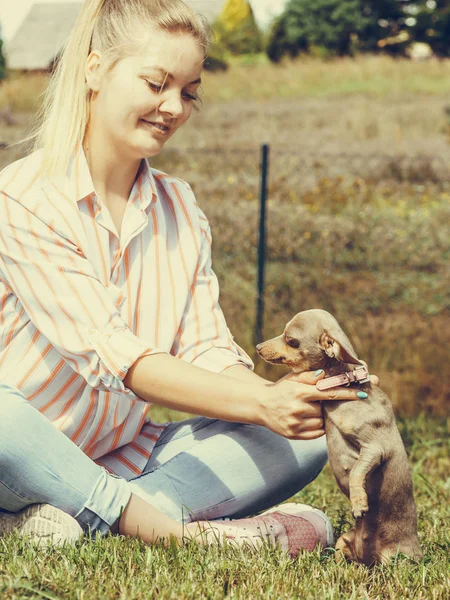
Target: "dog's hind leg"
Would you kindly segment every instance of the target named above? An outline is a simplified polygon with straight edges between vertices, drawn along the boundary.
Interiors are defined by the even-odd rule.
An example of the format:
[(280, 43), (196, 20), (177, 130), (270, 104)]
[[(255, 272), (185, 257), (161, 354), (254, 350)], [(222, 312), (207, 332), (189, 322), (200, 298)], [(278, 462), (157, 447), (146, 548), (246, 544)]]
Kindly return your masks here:
[(352, 506), (352, 513), (355, 518), (362, 517), (369, 510), (368, 499), (366, 488), (366, 483), (368, 475), (377, 467), (382, 463), (383, 457), (382, 449), (376, 445), (361, 445), (359, 457), (357, 461), (350, 472), (349, 479), (349, 495)]

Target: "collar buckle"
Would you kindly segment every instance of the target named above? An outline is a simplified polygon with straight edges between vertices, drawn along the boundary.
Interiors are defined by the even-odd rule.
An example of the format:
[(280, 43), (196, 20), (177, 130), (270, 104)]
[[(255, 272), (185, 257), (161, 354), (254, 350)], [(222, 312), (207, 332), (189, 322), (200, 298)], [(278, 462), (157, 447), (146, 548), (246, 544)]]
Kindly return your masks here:
[(344, 373), (348, 379), (348, 386), (352, 383), (362, 384), (370, 382), (370, 375), (368, 369), (363, 365), (357, 367), (352, 371)]

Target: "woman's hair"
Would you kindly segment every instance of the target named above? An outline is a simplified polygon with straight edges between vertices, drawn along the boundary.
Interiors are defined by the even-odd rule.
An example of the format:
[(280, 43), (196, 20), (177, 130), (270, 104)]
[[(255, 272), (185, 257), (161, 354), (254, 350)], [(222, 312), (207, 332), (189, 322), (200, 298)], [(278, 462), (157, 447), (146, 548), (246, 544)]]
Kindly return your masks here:
[[(193, 36), (206, 53), (210, 30), (205, 20), (190, 9), (183, 0), (85, 0), (77, 20), (45, 92), (42, 106), (38, 114), (38, 124), (30, 139), (34, 139), (33, 150), (43, 148), (42, 174), (48, 176), (65, 171), (74, 150), (82, 144), (90, 114), (90, 91), (85, 78), (86, 61), (92, 49), (100, 50), (104, 59), (103, 68), (111, 70), (118, 61), (139, 51), (143, 44), (150, 41), (151, 27), (174, 33), (187, 33)], [(145, 40), (136, 34), (144, 30), (147, 25), (150, 30)]]

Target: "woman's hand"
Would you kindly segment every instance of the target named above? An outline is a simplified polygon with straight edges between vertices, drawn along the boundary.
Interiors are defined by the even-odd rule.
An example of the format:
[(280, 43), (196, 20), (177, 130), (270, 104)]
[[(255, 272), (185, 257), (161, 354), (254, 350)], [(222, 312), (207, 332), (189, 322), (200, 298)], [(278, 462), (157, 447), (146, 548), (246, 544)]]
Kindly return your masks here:
[[(315, 386), (317, 382), (325, 376), (323, 371), (318, 376), (311, 372), (304, 372), (299, 374), (291, 373), (281, 379), (275, 383), (266, 385), (267, 394), (262, 398), (263, 408), (261, 418), (262, 424), (277, 433), (289, 439), (296, 439), (309, 440), (318, 438), (325, 434), (322, 410), (321, 400), (339, 401), (344, 400), (359, 400), (357, 394), (359, 390), (355, 387), (338, 387), (323, 391), (319, 391)], [(376, 376), (371, 376), (371, 382), (377, 385), (379, 381)]]

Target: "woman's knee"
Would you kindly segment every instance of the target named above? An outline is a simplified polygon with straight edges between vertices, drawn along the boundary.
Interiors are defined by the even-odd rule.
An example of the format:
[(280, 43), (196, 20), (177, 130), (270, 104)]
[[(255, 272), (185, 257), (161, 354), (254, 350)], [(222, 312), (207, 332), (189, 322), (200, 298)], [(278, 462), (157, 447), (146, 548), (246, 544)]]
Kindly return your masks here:
[(292, 446), (296, 454), (299, 465), (304, 473), (308, 473), (308, 479), (311, 480), (315, 478), (322, 470), (325, 466), (328, 460), (328, 454), (327, 450), (326, 437), (324, 436), (313, 440), (304, 441), (300, 440), (292, 442)]
[(325, 435), (315, 440), (311, 440), (311, 444), (314, 446), (313, 453), (314, 458), (321, 467), (322, 469), (328, 461), (328, 453), (327, 449), (326, 436)]
[(28, 402), (24, 395), (16, 388), (8, 385), (4, 383), (0, 383), (0, 415), (2, 418), (2, 423), (4, 417), (7, 418), (11, 411), (24, 409), (22, 408), (28, 405)]
[(25, 415), (34, 410), (29, 404), (24, 395), (17, 389), (0, 382), (0, 441), (7, 442), (5, 441), (14, 435), (16, 431), (19, 432), (23, 423)]

